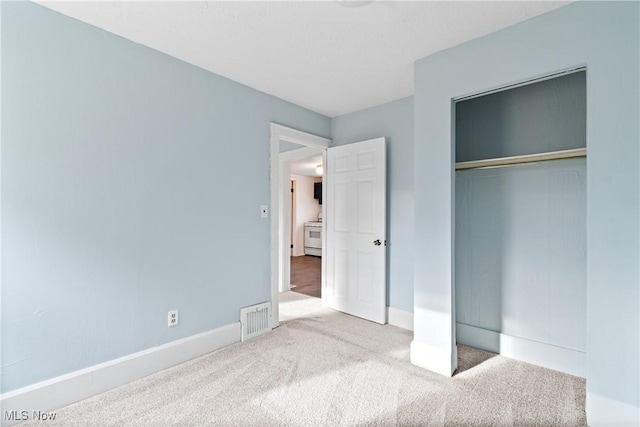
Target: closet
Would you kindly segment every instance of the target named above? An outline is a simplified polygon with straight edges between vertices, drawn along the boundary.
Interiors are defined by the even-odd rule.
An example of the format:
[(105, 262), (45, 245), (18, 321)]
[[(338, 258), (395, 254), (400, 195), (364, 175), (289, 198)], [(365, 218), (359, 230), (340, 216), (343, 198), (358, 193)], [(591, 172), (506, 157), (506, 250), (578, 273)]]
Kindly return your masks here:
[(457, 341), (575, 375), (585, 376), (586, 358), (586, 71), (575, 70), (570, 73), (483, 95), (457, 101), (455, 105), (455, 312)]

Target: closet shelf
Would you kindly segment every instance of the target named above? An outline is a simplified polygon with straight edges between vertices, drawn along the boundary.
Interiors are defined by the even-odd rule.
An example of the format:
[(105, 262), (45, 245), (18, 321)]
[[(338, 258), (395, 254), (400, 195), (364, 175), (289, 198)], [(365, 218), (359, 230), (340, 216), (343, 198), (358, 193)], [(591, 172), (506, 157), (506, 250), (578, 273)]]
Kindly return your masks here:
[(584, 157), (588, 154), (586, 148), (578, 148), (580, 149), (575, 149), (533, 154), (507, 157), (479, 160), (475, 161), (459, 162), (455, 164), (455, 169), (459, 170), (507, 166), (545, 161)]

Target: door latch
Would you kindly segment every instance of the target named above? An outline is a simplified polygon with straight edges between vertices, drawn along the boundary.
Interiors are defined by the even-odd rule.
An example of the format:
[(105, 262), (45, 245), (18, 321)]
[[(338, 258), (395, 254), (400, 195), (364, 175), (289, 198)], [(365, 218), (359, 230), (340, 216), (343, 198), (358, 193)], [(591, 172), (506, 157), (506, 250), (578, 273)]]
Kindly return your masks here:
[(373, 243), (375, 244), (373, 245), (379, 246), (381, 245), (381, 241), (378, 239), (376, 239)]

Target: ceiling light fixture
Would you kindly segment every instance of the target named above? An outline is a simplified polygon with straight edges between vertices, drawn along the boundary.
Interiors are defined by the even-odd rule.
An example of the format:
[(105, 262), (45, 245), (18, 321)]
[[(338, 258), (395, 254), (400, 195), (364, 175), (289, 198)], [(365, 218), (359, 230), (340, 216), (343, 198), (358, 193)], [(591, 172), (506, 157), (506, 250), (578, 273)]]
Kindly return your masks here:
[(320, 175), (320, 177), (323, 173), (323, 164), (317, 164), (316, 169), (316, 174)]

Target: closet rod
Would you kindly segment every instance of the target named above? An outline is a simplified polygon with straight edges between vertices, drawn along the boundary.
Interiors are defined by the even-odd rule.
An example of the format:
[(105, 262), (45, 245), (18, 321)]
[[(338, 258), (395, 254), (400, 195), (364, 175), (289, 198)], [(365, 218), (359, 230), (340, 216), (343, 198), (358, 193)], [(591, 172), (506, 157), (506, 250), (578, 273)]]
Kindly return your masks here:
[(475, 161), (459, 162), (455, 164), (455, 170), (461, 170), (505, 166), (538, 162), (582, 157), (586, 157), (587, 153), (586, 148), (581, 148), (579, 149), (574, 149), (526, 155), (480, 160)]

